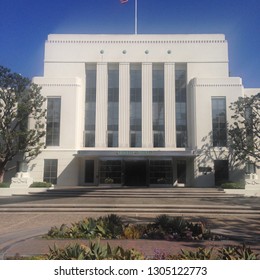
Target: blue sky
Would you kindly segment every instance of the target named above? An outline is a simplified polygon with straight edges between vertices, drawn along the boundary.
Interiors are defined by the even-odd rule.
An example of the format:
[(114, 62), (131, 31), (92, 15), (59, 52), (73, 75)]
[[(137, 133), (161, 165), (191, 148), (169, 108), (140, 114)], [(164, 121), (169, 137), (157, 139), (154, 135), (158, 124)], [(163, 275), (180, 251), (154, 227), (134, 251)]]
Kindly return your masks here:
[[(44, 43), (49, 33), (99, 33), (103, 34), (116, 33), (134, 33), (134, 0), (129, 0), (127, 4), (120, 4), (120, 0), (0, 0), (0, 64), (29, 78), (43, 74)], [(169, 0), (138, 0), (138, 6), (139, 18), (138, 23), (139, 33), (171, 33), (175, 34), (200, 33), (224, 33), (229, 43), (230, 72), (232, 76), (238, 76), (243, 78), (243, 82), (246, 87), (260, 87), (260, 0), (254, 0)]]

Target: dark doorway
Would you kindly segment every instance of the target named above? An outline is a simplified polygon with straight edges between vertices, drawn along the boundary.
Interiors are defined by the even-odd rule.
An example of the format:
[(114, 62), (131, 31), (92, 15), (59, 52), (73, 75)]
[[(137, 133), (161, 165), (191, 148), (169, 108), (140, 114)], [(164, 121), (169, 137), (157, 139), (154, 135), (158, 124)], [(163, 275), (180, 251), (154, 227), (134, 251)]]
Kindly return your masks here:
[(142, 160), (140, 161), (125, 161), (125, 185), (128, 186), (145, 186), (147, 185), (146, 178), (147, 170), (147, 166), (146, 161)]
[(178, 183), (182, 184), (186, 184), (186, 161), (184, 160), (178, 160), (177, 163), (177, 177)]
[(215, 184), (216, 186), (221, 185), (221, 183), (228, 181), (229, 177), (229, 167), (228, 160), (216, 160), (214, 161), (215, 177)]
[(85, 160), (85, 183), (92, 183), (93, 185), (94, 181), (94, 160)]

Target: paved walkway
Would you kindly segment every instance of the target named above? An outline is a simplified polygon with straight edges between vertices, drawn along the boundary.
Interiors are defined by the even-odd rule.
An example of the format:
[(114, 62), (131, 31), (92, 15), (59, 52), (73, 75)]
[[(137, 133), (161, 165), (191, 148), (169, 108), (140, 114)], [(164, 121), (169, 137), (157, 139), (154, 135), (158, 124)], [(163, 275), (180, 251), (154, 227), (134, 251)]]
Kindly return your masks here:
[[(20, 212), (19, 209), (14, 212), (2, 211), (0, 214), (0, 258), (17, 254), (24, 255), (30, 255), (46, 253), (48, 252), (49, 245), (52, 246), (54, 242), (58, 243), (62, 246), (69, 242), (66, 240), (61, 241), (45, 240), (41, 239), (39, 236), (47, 232), (53, 226), (59, 226), (62, 224), (70, 224), (78, 221), (87, 216), (98, 217), (107, 213), (102, 213), (62, 212)], [(197, 219), (205, 221), (210, 229), (214, 232), (222, 234), (231, 238), (218, 242), (176, 242), (137, 240), (119, 241), (109, 241), (109, 243), (120, 245), (123, 241), (123, 246), (129, 248), (135, 248), (149, 256), (153, 255), (155, 248), (165, 252), (177, 252), (182, 248), (186, 249), (201, 246), (220, 246), (230, 244), (236, 244), (244, 242), (260, 253), (260, 213), (252, 211), (248, 214), (244, 214), (236, 213), (235, 207), (232, 214), (214, 214), (214, 211), (206, 214), (198, 213), (192, 216), (192, 220)], [(199, 198), (184, 197), (180, 198), (150, 198), (150, 200), (143, 198), (137, 198), (142, 202), (156, 205), (160, 203), (173, 204), (177, 201), (179, 205), (197, 205), (198, 208), (207, 205), (214, 205), (219, 208), (226, 205), (233, 206), (249, 207), (253, 209), (259, 209), (260, 203), (260, 198), (247, 198), (239, 197), (229, 198), (225, 197), (216, 199), (212, 198)], [(56, 197), (19, 196), (17, 197), (0, 197), (0, 205), (4, 207), (7, 205), (17, 204), (22, 208), (24, 204), (37, 203), (44, 203), (47, 207), (49, 203), (56, 204), (77, 204), (83, 201), (89, 205), (100, 202), (100, 198), (72, 197)], [(132, 222), (143, 221), (148, 221), (157, 214), (156, 212), (150, 215), (142, 214), (124, 213), (123, 219)], [(136, 198), (128, 198), (124, 197), (124, 203), (136, 203)], [(115, 198), (105, 198), (106, 203), (115, 203)], [(122, 204), (122, 198), (116, 198), (120, 200)]]
[[(0, 243), (0, 258), (11, 256), (18, 254), (23, 255), (33, 255), (44, 254), (48, 252), (48, 248), (55, 243), (60, 246), (64, 246), (72, 241), (64, 240), (45, 240), (39, 237), (48, 231), (50, 227), (55, 225), (59, 226), (64, 223), (69, 224), (80, 220), (86, 215), (70, 214), (43, 214), (1, 214), (0, 222), (1, 226)], [(144, 253), (145, 255), (150, 256), (154, 254), (155, 249), (168, 253), (175, 253), (179, 252), (181, 248), (185, 249), (208, 246), (220, 247), (227, 245), (241, 244), (245, 243), (255, 250), (260, 253), (260, 221), (259, 216), (251, 217), (221, 216), (212, 216), (200, 218), (207, 222), (212, 231), (230, 237), (226, 240), (210, 242), (176, 242), (158, 241), (138, 240), (116, 241), (108, 241), (113, 245), (121, 245), (126, 248), (134, 248)], [(136, 217), (127, 217), (127, 219), (134, 222), (140, 219)], [(79, 242), (88, 242), (81, 240)], [(101, 242), (106, 243), (106, 241)]]

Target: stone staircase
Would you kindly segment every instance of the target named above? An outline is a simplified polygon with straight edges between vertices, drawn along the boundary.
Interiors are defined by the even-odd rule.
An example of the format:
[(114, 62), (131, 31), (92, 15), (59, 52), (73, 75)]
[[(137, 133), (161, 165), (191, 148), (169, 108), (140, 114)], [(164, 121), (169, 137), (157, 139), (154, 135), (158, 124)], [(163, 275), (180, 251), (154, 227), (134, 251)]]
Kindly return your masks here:
[(14, 196), (15, 200), (11, 203), (0, 205), (0, 212), (35, 213), (81, 213), (102, 215), (112, 213), (116, 213), (120, 215), (145, 216), (155, 216), (160, 214), (181, 215), (260, 215), (260, 206), (244, 203), (246, 199), (242, 196), (238, 195), (228, 195), (223, 190), (215, 188), (159, 188), (107, 187), (59, 187), (39, 193), (30, 192), (28, 195), (20, 195)]
[[(57, 187), (53, 189), (49, 189), (44, 192), (39, 193), (29, 192), (29, 195), (53, 196), (64, 197), (75, 197), (79, 196), (84, 197), (113, 197), (132, 198), (136, 197), (145, 198), (174, 198), (181, 197), (185, 198), (192, 197), (202, 198), (209, 197), (228, 197), (226, 193), (222, 189), (212, 188), (187, 188), (153, 187), (155, 188), (149, 187), (144, 188), (142, 187), (139, 188), (135, 187), (109, 187), (103, 186), (105, 187)], [(235, 195), (231, 195), (232, 198)]]

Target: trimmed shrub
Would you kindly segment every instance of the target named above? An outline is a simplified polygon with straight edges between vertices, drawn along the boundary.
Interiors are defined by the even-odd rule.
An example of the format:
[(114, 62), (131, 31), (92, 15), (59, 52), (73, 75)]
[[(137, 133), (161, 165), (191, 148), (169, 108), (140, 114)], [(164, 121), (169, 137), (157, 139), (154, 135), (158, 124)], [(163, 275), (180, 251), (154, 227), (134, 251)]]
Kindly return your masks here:
[(239, 182), (225, 182), (227, 183), (222, 183), (221, 186), (221, 188), (226, 189), (244, 189), (245, 187), (245, 185), (243, 183)]
[(31, 184), (30, 187), (31, 188), (48, 188), (52, 187), (52, 184), (51, 183), (43, 182), (35, 182)]
[(3, 182), (4, 183), (0, 183), (0, 188), (9, 188), (11, 183)]

